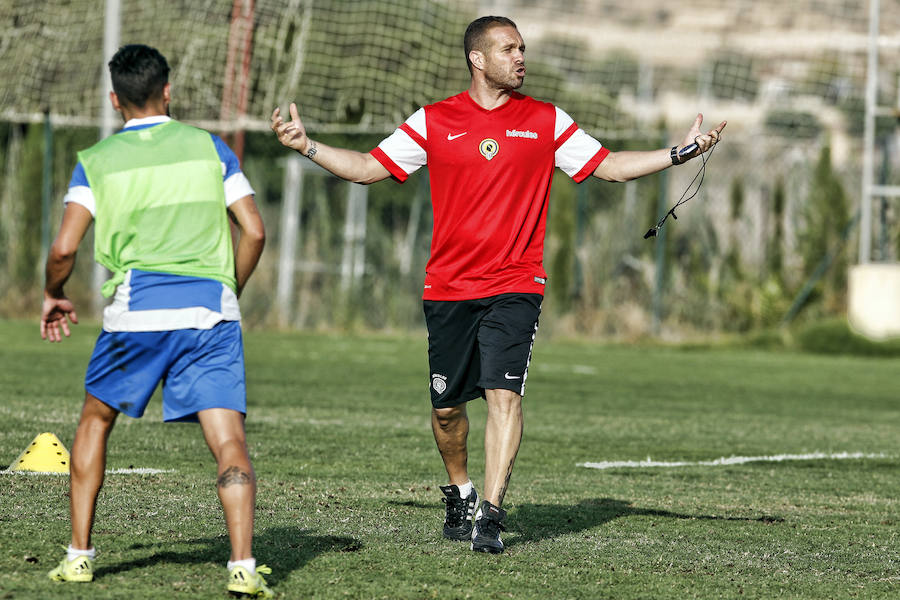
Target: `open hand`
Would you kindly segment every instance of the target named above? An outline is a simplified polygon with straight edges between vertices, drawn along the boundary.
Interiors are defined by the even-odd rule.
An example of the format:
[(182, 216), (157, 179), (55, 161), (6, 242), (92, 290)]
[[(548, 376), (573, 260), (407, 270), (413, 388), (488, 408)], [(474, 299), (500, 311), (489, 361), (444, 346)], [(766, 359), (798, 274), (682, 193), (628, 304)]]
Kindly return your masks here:
[(280, 108), (276, 108), (273, 112), (271, 118), (271, 128), (276, 135), (280, 143), (289, 148), (296, 150), (302, 154), (306, 155), (310, 142), (300, 118), (296, 104), (292, 102), (289, 108), (291, 120), (285, 123), (280, 113)]
[(74, 324), (78, 323), (77, 315), (75, 311), (73, 303), (65, 297), (59, 298), (50, 297), (45, 295), (42, 311), (40, 330), (42, 339), (46, 339), (52, 342), (60, 342), (63, 334), (66, 337), (70, 337), (69, 320)]
[(710, 130), (706, 134), (702, 133), (700, 128), (702, 124), (703, 118), (703, 114), (698, 114), (692, 126), (679, 147), (679, 150), (694, 143), (698, 147), (692, 152), (684, 154), (678, 154), (685, 160), (698, 156), (711, 148), (721, 139), (721, 133), (727, 122), (723, 121), (716, 127)]

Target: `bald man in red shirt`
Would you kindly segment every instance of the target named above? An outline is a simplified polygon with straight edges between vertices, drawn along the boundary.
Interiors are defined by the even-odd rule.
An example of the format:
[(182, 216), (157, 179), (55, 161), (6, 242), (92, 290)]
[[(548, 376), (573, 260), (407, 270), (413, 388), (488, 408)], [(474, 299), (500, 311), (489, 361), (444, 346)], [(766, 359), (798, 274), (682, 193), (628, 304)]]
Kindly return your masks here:
[[(645, 152), (612, 152), (581, 129), (562, 109), (518, 93), (525, 76), (525, 44), (515, 24), (507, 17), (487, 16), (470, 23), (463, 41), (472, 83), (467, 91), (420, 109), (368, 154), (331, 147), (308, 138), (295, 104), (290, 104), (290, 121), (285, 122), (276, 108), (272, 115), (272, 128), (283, 145), (297, 151), (339, 177), (357, 183), (370, 184), (391, 177), (402, 183), (419, 167), (428, 166), (434, 218), (430, 258), (426, 267), (423, 298), (429, 344), (430, 387), (434, 436), (449, 477), (449, 484), (441, 487), (446, 505), (444, 537), (471, 542), (472, 550), (497, 554), (505, 550), (500, 535), (505, 512), (501, 509), (523, 430), (522, 399), (547, 276), (542, 265), (548, 201), (553, 172), (557, 166), (579, 183), (591, 175), (607, 181), (622, 182), (657, 172), (700, 155), (717, 143), (725, 122), (704, 134), (700, 130), (703, 115), (698, 115), (680, 146)], [(487, 402), (484, 496), (481, 503), (467, 472), (468, 401), (482, 396)]]

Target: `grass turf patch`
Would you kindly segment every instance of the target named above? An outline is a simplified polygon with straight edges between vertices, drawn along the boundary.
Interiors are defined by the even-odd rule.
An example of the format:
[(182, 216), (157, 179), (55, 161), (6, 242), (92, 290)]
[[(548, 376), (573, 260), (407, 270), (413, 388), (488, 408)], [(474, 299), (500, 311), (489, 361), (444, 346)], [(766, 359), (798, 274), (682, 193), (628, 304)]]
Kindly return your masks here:
[[(646, 348), (537, 341), (525, 401), (525, 434), (504, 508), (508, 509), (505, 555), (481, 555), (440, 537), (443, 509), (438, 488), (446, 479), (430, 430), (425, 337), (349, 336), (250, 332), (245, 335), (248, 378), (248, 438), (259, 482), (255, 547), (257, 560), (274, 568), (269, 580), (280, 597), (375, 598), (892, 598), (900, 591), (896, 488), (897, 450), (896, 359), (731, 349)], [(158, 397), (142, 420), (121, 417), (110, 438), (109, 469), (150, 467), (173, 471), (161, 474), (109, 474), (99, 502), (95, 532), (97, 578), (92, 584), (57, 584), (44, 579), (69, 542), (66, 477), (0, 475), (0, 598), (223, 597), (228, 544), (215, 490), (215, 466), (197, 425), (162, 425)], [(41, 343), (33, 323), (1, 322), (0, 466), (8, 466), (37, 433), (52, 431), (70, 448), (82, 398), (82, 379), (97, 328), (82, 325), (61, 345)], [(596, 471), (576, 466), (578, 462), (609, 460), (705, 461), (723, 456), (846, 452), (885, 453), (881, 458)], [(470, 472), (480, 491), (483, 472), (484, 404), (470, 402)]]

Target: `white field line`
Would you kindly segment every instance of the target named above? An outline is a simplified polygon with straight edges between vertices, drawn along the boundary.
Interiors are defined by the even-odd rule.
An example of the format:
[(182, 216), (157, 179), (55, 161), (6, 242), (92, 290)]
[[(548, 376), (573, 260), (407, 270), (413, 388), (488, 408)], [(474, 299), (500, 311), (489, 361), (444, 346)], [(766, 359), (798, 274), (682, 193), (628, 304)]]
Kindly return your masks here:
[(576, 463), (576, 466), (602, 470), (621, 468), (673, 468), (693, 466), (728, 466), (759, 462), (776, 462), (814, 460), (851, 460), (870, 459), (893, 458), (893, 456), (882, 453), (843, 452), (837, 453), (813, 452), (804, 454), (784, 454), (765, 456), (741, 456), (721, 457), (714, 460), (702, 461), (654, 461), (649, 456), (646, 460), (636, 461), (609, 461)]
[(129, 468), (127, 469), (121, 468), (119, 469), (113, 469), (105, 471), (108, 474), (151, 474), (172, 473), (176, 471), (173, 469), (139, 468)]
[[(174, 469), (137, 468), (136, 468), (110, 469), (106, 470), (106, 474), (150, 474), (173, 473)], [(68, 475), (68, 473), (56, 472), (29, 471), (17, 470), (10, 470), (0, 470), (0, 475), (4, 475), (8, 474), (15, 475)]]

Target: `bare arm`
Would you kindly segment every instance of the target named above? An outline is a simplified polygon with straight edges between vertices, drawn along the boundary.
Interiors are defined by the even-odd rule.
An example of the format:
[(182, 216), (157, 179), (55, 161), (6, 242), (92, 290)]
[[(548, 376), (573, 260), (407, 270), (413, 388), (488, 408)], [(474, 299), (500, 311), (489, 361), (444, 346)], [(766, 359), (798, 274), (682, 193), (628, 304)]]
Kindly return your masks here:
[(65, 296), (63, 288), (74, 267), (78, 247), (93, 219), (89, 211), (84, 207), (71, 201), (66, 206), (59, 232), (49, 251), (45, 270), (46, 278), (40, 327), (41, 337), (52, 342), (60, 342), (63, 335), (70, 336), (69, 321), (74, 324), (78, 322), (74, 304)]
[(235, 260), (236, 292), (239, 297), (242, 291), (259, 260), (265, 244), (265, 228), (252, 195), (247, 195), (231, 204), (228, 209), (236, 224), (239, 233), (235, 253)]
[(285, 124), (280, 113), (280, 108), (275, 109), (271, 117), (271, 128), (276, 134), (281, 144), (303, 154), (333, 174), (343, 179), (357, 183), (368, 184), (383, 180), (391, 175), (387, 169), (370, 154), (344, 149), (332, 147), (309, 139), (302, 123), (295, 103), (291, 103), (289, 108), (291, 120)]
[[(607, 181), (623, 182), (661, 171), (671, 166), (670, 148), (650, 151), (633, 151), (611, 152), (597, 167), (593, 173), (594, 176)], [(678, 148), (678, 151), (687, 146), (696, 143), (698, 148), (684, 156), (683, 160), (689, 160), (707, 151), (719, 140), (721, 132), (726, 124), (725, 120), (705, 134), (701, 133), (702, 115), (698, 115), (693, 125)]]

